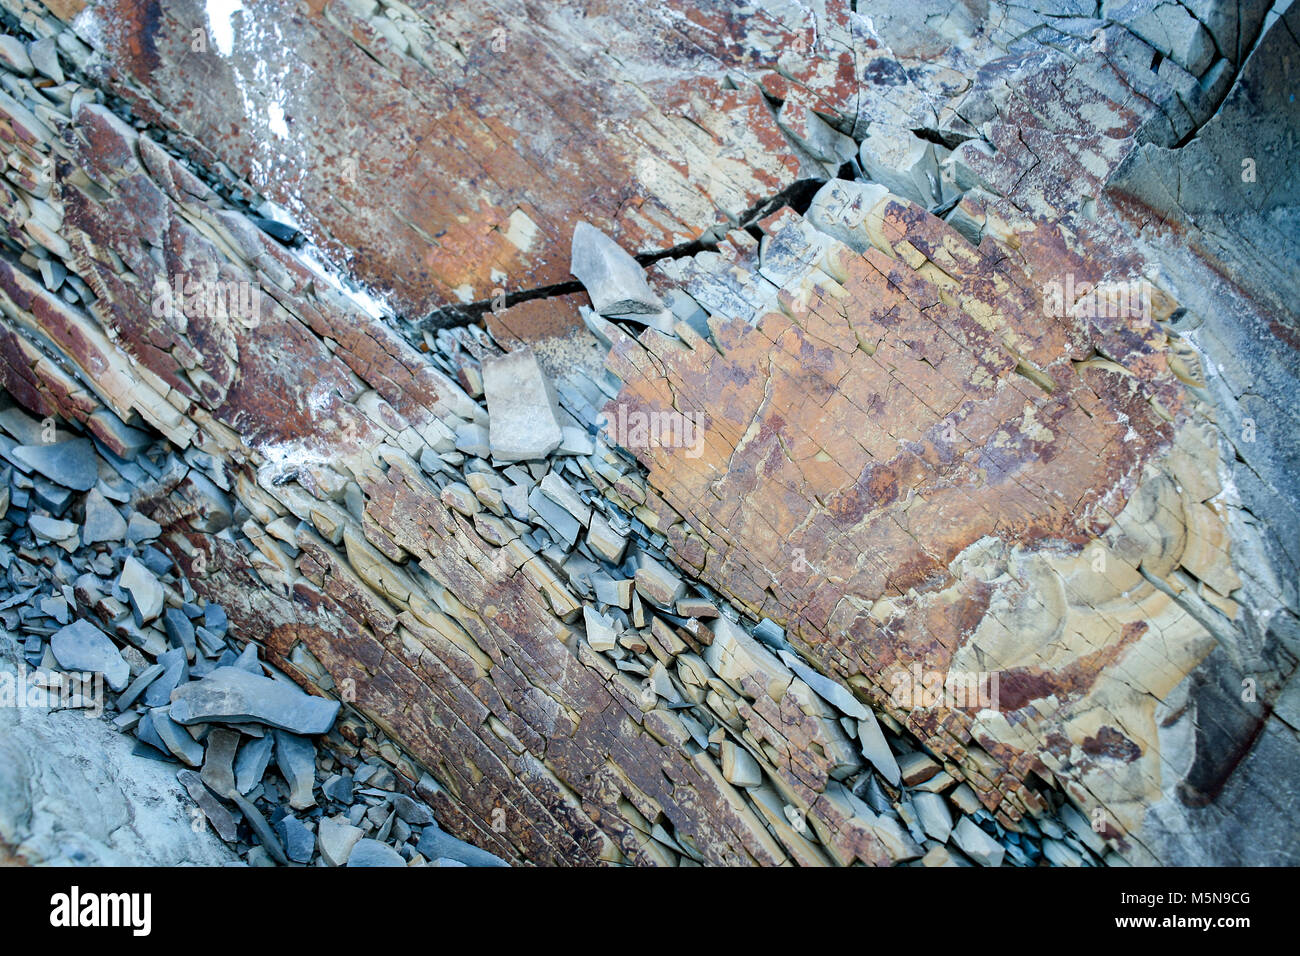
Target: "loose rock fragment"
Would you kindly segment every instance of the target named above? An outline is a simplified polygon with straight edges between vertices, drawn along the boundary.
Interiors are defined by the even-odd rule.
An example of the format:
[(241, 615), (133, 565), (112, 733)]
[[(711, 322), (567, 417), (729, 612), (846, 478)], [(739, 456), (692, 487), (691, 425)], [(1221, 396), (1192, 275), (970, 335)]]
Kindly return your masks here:
[(530, 349), (523, 349), (486, 360), (483, 364), (484, 389), (488, 406), (491, 453), (496, 460), (504, 462), (531, 460), (543, 458), (558, 447), (563, 437), (554, 390)]
[(340, 703), (310, 696), (294, 686), (229, 667), (219, 667), (202, 680), (185, 684), (174, 693), (172, 718), (183, 724), (217, 721), (233, 723), (256, 722), (301, 735), (324, 734), (331, 727), (340, 707)]
[(61, 667), (70, 671), (99, 672), (104, 674), (105, 680), (114, 691), (121, 691), (126, 687), (130, 676), (130, 667), (110, 638), (87, 620), (78, 620), (59, 629), (50, 639), (50, 648)]
[(94, 487), (98, 479), (97, 456), (92, 441), (78, 438), (50, 444), (27, 445), (14, 447), (12, 454), (22, 464), (56, 483), (77, 491), (87, 491)]

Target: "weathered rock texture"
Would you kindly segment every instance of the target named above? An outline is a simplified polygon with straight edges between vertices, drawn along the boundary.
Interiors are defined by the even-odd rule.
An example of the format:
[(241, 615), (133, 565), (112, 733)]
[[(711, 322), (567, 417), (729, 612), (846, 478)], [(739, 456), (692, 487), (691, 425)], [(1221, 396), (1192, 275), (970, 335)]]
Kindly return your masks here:
[[(67, 79), (0, 74), (0, 135), (8, 152), (0, 281), (0, 384), (31, 411), (76, 422), (113, 454), (130, 454), (128, 425), (157, 429), (193, 466), (142, 489), (136, 503), (201, 592), (296, 680), (351, 700), (438, 782), (423, 791), (444, 827), (501, 857), (543, 863), (882, 863), (946, 857), (933, 809), (910, 795), (953, 787), (958, 847), (978, 863), (1002, 859), (972, 832), (976, 815), (995, 833), (1073, 830), (1046, 858), (1075, 863), (1111, 852), (1132, 862), (1296, 862), (1296, 589), (1292, 468), (1295, 300), (1263, 294), (1257, 264), (1287, 247), (1267, 226), (1294, 214), (1288, 153), (1257, 164), (1272, 186), (1222, 204), (1212, 180), (1194, 195), (1169, 194), (1166, 154), (1222, 170), (1230, 194), (1243, 171), (1231, 130), (1270, 91), (1298, 31), (1294, 12), (1215, 2), (1172, 25), (1138, 2), (1094, 20), (1093, 5), (889, 5), (868, 15), (839, 2), (761, 11), (677, 2), (463, 8), (258, 0), (217, 24), (196, 4), (4, 0), (12, 32), (56, 39)], [(462, 449), (491, 417), (480, 397), (483, 362), (526, 343), (555, 380), (570, 428), (652, 413), (683, 428), (674, 444), (614, 428), (562, 469), (594, 510), (570, 554), (539, 471), (511, 472)], [(489, 317), (489, 335), (414, 333), (422, 316), (565, 281), (577, 221), (586, 220), (638, 254), (706, 240), (652, 266), (649, 282), (672, 313), (672, 334), (577, 314), (586, 299), (567, 285)], [(265, 197), (291, 210), (304, 234), (403, 314), (383, 321), (352, 305), (289, 239), (295, 230), (251, 215)], [(998, 673), (1000, 700), (991, 707), (897, 700), (898, 673)], [(910, 763), (904, 791), (881, 786), (861, 757), (877, 718)], [(239, 291), (228, 309), (200, 296), (162, 308), (175, 282)], [(604, 559), (597, 517), (636, 540), (632, 557)], [(831, 179), (846, 162), (882, 183), (833, 179), (809, 205), (794, 183)], [(627, 604), (597, 598), (594, 573), (626, 580)], [(1207, 222), (1218, 215), (1252, 243), (1248, 255)], [(686, 614), (676, 598), (715, 600), (720, 617)], [(1294, 130), (1294, 105), (1274, 95), (1279, 129)], [(542, 495), (509, 508), (506, 485)], [(1148, 297), (1115, 307), (1133, 281)]]

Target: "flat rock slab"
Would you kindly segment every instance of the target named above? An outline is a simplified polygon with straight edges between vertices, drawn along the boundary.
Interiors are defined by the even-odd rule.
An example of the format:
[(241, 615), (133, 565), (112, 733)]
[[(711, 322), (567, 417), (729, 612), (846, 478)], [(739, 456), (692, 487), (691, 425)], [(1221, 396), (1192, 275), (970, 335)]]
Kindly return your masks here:
[(315, 777), (315, 747), (310, 739), (277, 729), (274, 733), (277, 766), (290, 788), (290, 807), (301, 810), (314, 806), (313, 788)]
[(141, 626), (157, 618), (161, 612), (164, 600), (164, 590), (157, 578), (144, 564), (133, 557), (128, 556), (125, 560), (118, 584), (129, 593), (137, 624)]
[(87, 439), (74, 439), (47, 445), (43, 444), (18, 446), (13, 449), (13, 455), (24, 465), (56, 483), (78, 491), (88, 491), (93, 488), (98, 480), (98, 457), (92, 442)]
[(87, 495), (85, 503), (85, 518), (82, 530), (82, 544), (89, 545), (106, 541), (121, 541), (127, 532), (127, 522), (108, 499), (96, 489), (92, 489)]
[(643, 270), (636, 260), (613, 240), (588, 223), (579, 221), (574, 230), (571, 251), (571, 272), (584, 286), (596, 311), (606, 316), (654, 313), (662, 312), (663, 304), (647, 283)]
[(113, 691), (122, 691), (127, 685), (130, 675), (129, 666), (111, 639), (87, 620), (78, 620), (60, 629), (51, 637), (50, 648), (60, 666), (69, 671), (102, 672)]
[(555, 392), (531, 349), (526, 348), (502, 356), (485, 360), (482, 371), (490, 423), (490, 446), (493, 457), (499, 461), (518, 461), (544, 458), (559, 446), (563, 438)]
[(406, 867), (406, 862), (392, 847), (373, 839), (366, 838), (359, 840), (348, 857), (347, 867)]
[(310, 696), (292, 685), (230, 667), (220, 667), (203, 679), (178, 688), (174, 695), (172, 718), (183, 725), (214, 721), (232, 723), (257, 722), (296, 734), (311, 735), (323, 734), (330, 729), (340, 708), (340, 703)]

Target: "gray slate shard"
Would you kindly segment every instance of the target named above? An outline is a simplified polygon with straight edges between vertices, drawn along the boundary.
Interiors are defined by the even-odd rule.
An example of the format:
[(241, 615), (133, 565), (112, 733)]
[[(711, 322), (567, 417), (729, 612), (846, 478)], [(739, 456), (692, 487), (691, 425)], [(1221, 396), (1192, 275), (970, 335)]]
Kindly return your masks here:
[(65, 78), (59, 62), (57, 51), (57, 40), (53, 37), (48, 37), (29, 44), (28, 53), (31, 62), (36, 70), (53, 80), (57, 84), (65, 83)]
[(269, 735), (245, 740), (238, 752), (234, 765), (236, 789), (244, 795), (254, 789), (261, 780), (270, 761), (273, 750), (273, 738)]
[(347, 867), (406, 867), (406, 862), (397, 851), (375, 839), (363, 838), (356, 844), (348, 858)]
[(94, 445), (89, 439), (79, 438), (50, 444), (21, 445), (13, 448), (13, 455), (21, 464), (54, 482), (77, 491), (89, 491), (98, 482), (98, 460)]
[(167, 707), (155, 707), (150, 712), (151, 721), (154, 730), (169, 752), (191, 767), (199, 767), (203, 759), (203, 747), (182, 727), (170, 718)]
[(72, 538), (77, 532), (77, 526), (71, 522), (42, 515), (31, 515), (28, 520), (28, 527), (41, 541), (52, 542), (65, 541)]
[(464, 842), (444, 832), (435, 824), (431, 824), (424, 829), (416, 850), (427, 859), (448, 858), (473, 867), (510, 866), (507, 862), (488, 852)]
[(234, 760), (240, 740), (240, 733), (220, 726), (210, 730), (206, 739), (205, 755), (201, 775), (204, 783), (220, 796), (225, 796), (236, 787)]
[[(332, 867), (345, 865), (356, 845), (364, 836), (364, 831), (353, 825), (334, 818), (321, 818), (318, 824), (318, 841), (322, 861), (328, 866)], [(359, 806), (355, 809), (365, 809)]]
[(559, 446), (563, 436), (555, 390), (530, 348), (524, 348), (501, 356), (485, 359), (482, 368), (484, 387), (489, 416), (489, 443), (493, 458), (501, 463), (544, 458)]
[(82, 530), (82, 541), (85, 546), (100, 542), (120, 542), (126, 534), (127, 523), (111, 502), (98, 489), (90, 489), (85, 500), (85, 519)]
[(191, 661), (195, 658), (197, 650), (194, 625), (182, 609), (169, 608), (164, 611), (163, 618), (163, 624), (169, 640), (174, 647), (183, 648)]
[(230, 666), (253, 675), (262, 676), (264, 672), (258, 659), (257, 646), (250, 641), (233, 661)]
[(787, 651), (781, 650), (777, 652), (781, 659), (792, 671), (821, 697), (849, 716), (859, 719), (866, 719), (872, 716), (868, 708), (841, 685), (813, 670)]
[(276, 825), (275, 829), (284, 846), (286, 854), (291, 861), (308, 864), (315, 849), (315, 834), (299, 818), (287, 814)]
[(571, 274), (580, 281), (588, 293), (595, 311), (606, 316), (617, 315), (656, 314), (664, 310), (664, 304), (649, 286), (641, 266), (613, 240), (587, 222), (579, 222), (574, 229), (571, 252)]
[(33, 480), (33, 487), (32, 492), (38, 506), (47, 510), (56, 517), (63, 517), (64, 513), (71, 502), (73, 493), (70, 489), (64, 488), (37, 476)]
[(307, 738), (276, 729), (274, 733), (277, 766), (290, 788), (290, 806), (300, 811), (315, 805), (313, 790), (315, 778), (315, 745)]
[(1000, 866), (1006, 850), (999, 843), (986, 833), (967, 816), (963, 816), (952, 832), (952, 841), (974, 861), (984, 866)]
[(542, 493), (540, 487), (535, 487), (528, 497), (529, 504), (549, 529), (555, 532), (559, 539), (569, 547), (573, 546), (581, 530), (580, 522), (564, 508)]
[(316, 735), (326, 733), (333, 724), (340, 708), (340, 703), (309, 696), (293, 684), (251, 674), (233, 667), (219, 667), (202, 680), (182, 686), (176, 691), (172, 715), (179, 723), (190, 724), (213, 721), (232, 723), (255, 722), (302, 735)]
[(149, 686), (144, 695), (144, 703), (151, 707), (163, 707), (170, 703), (172, 692), (188, 679), (188, 664), (184, 648), (174, 648), (159, 655), (156, 662), (164, 667), (164, 673)]
[(132, 544), (155, 539), (161, 534), (161, 526), (152, 520), (137, 512), (133, 512), (128, 522), (126, 540)]
[(166, 555), (152, 546), (148, 546), (140, 550), (139, 560), (154, 574), (160, 577), (164, 576), (172, 571), (174, 566), (172, 560)]
[(209, 602), (203, 609), (204, 627), (217, 638), (225, 638), (228, 627), (228, 621), (226, 613), (220, 605)]
[(229, 797), (237, 806), (249, 824), (257, 838), (274, 860), (281, 865), (288, 865), (288, 859), (275, 833), (264, 817), (250, 801), (237, 792), (232, 792)]
[(227, 808), (220, 803), (204, 785), (199, 775), (192, 770), (184, 769), (177, 773), (178, 780), (210, 823), (217, 834), (224, 842), (234, 843), (238, 836), (238, 827), (236, 818)]
[(50, 638), (50, 647), (61, 668), (71, 671), (102, 672), (111, 689), (120, 692), (126, 687), (130, 677), (130, 667), (110, 638), (88, 621), (81, 619), (61, 628)]
[(155, 679), (162, 675), (165, 669), (162, 664), (155, 663), (143, 671), (138, 676), (118, 699), (117, 706), (119, 711), (124, 711), (133, 705), (140, 695)]
[(323, 783), (322, 791), (326, 798), (334, 802), (349, 806), (353, 803), (353, 777), (349, 774), (334, 774)]
[(426, 805), (422, 804), (403, 794), (398, 794), (393, 797), (393, 807), (399, 818), (405, 823), (416, 826), (424, 826), (435, 822), (431, 811)]
[(133, 557), (127, 556), (124, 562), (122, 572), (118, 582), (119, 586), (128, 593), (137, 626), (141, 626), (157, 618), (163, 608), (164, 594), (163, 587), (152, 572), (142, 563)]
[[(147, 745), (143, 751), (138, 747), (133, 753), (140, 753), (158, 759), (174, 760), (167, 746), (154, 728), (151, 713), (145, 713), (138, 722), (135, 729), (136, 736), (141, 745)], [(150, 749), (154, 753), (149, 753)]]

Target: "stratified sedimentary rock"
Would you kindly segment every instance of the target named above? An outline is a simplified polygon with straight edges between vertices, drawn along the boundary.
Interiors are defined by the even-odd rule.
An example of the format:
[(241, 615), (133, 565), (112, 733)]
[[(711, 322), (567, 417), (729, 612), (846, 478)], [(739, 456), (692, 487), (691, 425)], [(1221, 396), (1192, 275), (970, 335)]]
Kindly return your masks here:
[[(1282, 132), (1297, 119), (1273, 79), (1299, 28), (1290, 9), (1132, 2), (1106, 11), (887, 4), (869, 14), (837, 1), (768, 12), (665, 2), (473, 8), (256, 0), (222, 17), (196, 4), (4, 0), (5, 25), (31, 61), (0, 63), (0, 138), (6, 148), (0, 290), (0, 386), (32, 414), (1, 423), (20, 561), (124, 538), (135, 551), (62, 602), (139, 655), (123, 716), (146, 744), (195, 768), (181, 783), (220, 833), (238, 813), (262, 860), (374, 865), (403, 861), (772, 865), (1295, 862), (1296, 840), (1256, 839), (1295, 818), (1297, 600), (1289, 462), (1297, 325), (1292, 302), (1266, 291), (1291, 159), (1236, 156), (1232, 132), (1254, 101), (1274, 102)], [(344, 701), (385, 743), (347, 723), (335, 736), (428, 803), (437, 821), (388, 850), (399, 807), (273, 828), (251, 798), (281, 734), (194, 749), (187, 724), (251, 719), (303, 735), (330, 729), (338, 704)], [(316, 799), (296, 740), (277, 759), (298, 811)], [(1186, 157), (1232, 183), (1171, 191), (1165, 173)], [(124, 477), (132, 523), (122, 532), (103, 509), (105, 468)], [(166, 616), (189, 589), (223, 616)], [(171, 446), (166, 462), (132, 466), (155, 433)], [(352, 796), (340, 774), (319, 789), (329, 801)], [(314, 696), (262, 674), (260, 656)], [(271, 713), (259, 682), (293, 700)]]

